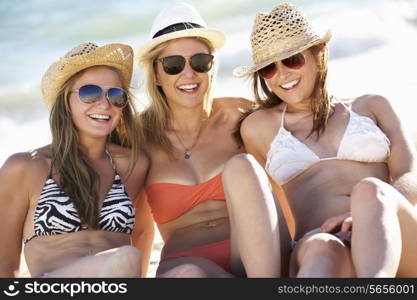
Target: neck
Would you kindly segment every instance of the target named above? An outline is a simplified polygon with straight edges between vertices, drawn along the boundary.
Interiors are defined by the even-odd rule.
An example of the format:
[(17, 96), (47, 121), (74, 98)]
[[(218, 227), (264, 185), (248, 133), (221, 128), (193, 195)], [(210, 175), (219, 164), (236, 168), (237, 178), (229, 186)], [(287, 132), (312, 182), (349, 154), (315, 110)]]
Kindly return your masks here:
[(308, 99), (294, 104), (286, 103), (287, 107), (287, 111), (292, 113), (297, 112), (307, 112), (312, 113), (311, 104), (312, 99)]
[(106, 143), (106, 139), (100, 138), (101, 139), (95, 138), (81, 138), (80, 140), (80, 144), (79, 146), (85, 155), (92, 161), (103, 158), (105, 155)]
[(194, 131), (198, 131), (201, 126), (202, 122), (206, 119), (205, 113), (203, 110), (202, 106), (196, 108), (188, 109), (190, 108), (178, 109), (172, 110), (171, 115), (171, 128), (172, 130), (189, 132)]

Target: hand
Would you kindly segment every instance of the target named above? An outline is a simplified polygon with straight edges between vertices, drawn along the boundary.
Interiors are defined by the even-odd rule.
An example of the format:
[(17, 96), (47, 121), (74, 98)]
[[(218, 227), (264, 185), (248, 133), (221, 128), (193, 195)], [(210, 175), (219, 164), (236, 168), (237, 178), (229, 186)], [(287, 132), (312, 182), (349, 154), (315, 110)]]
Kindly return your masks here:
[(339, 231), (340, 233), (339, 237), (343, 241), (348, 241), (350, 242), (351, 237), (352, 219), (351, 214), (349, 211), (348, 213), (341, 215), (329, 218), (322, 224), (320, 228), (321, 232), (330, 233), (335, 233)]

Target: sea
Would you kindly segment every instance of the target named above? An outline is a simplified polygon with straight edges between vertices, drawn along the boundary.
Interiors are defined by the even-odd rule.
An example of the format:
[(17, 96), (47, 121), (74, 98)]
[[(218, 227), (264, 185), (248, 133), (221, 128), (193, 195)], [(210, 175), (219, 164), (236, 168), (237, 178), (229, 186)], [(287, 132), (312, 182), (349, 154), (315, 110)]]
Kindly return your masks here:
[[(40, 84), (42, 76), (51, 63), (55, 61), (76, 45), (89, 40), (101, 44), (119, 42), (129, 44), (135, 49), (148, 40), (153, 20), (161, 10), (176, 1), (164, 0), (152, 1), (146, 0), (0, 0), (0, 92), (0, 167), (12, 153), (27, 151), (50, 143), (48, 112), (41, 95)], [(290, 2), (296, 5), (315, 23), (332, 31), (333, 38), (330, 43), (329, 78), (329, 87), (332, 93), (341, 98), (358, 96), (364, 93), (375, 93), (382, 94), (392, 101), (411, 129), (417, 112), (417, 0), (298, 0)], [(249, 81), (232, 77), (233, 68), (243, 65), (251, 65), (250, 42), (249, 38), (255, 14), (259, 12), (269, 12), (281, 2), (268, 0), (190, 0), (186, 2), (194, 6), (206, 21), (209, 27), (221, 30), (227, 35), (226, 45), (218, 53), (219, 66), (214, 91), (215, 96), (227, 96), (252, 98)], [(143, 108), (148, 102), (143, 86), (143, 74), (139, 67), (135, 66), (132, 88), (138, 107)]]

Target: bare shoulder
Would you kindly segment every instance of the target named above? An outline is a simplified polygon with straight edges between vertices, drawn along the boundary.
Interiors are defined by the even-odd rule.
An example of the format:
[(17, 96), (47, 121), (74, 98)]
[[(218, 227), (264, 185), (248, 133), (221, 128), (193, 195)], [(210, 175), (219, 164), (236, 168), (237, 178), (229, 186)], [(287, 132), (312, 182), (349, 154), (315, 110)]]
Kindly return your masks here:
[(375, 120), (382, 117), (386, 114), (393, 114), (394, 110), (390, 101), (386, 98), (384, 96), (372, 94), (366, 94), (351, 100), (349, 103), (354, 111), (359, 113), (363, 115), (366, 115), (370, 117)]
[(251, 108), (253, 106), (254, 102), (245, 98), (237, 97), (223, 97), (221, 98), (214, 98), (213, 100), (213, 104), (215, 108), (220, 109), (242, 109), (246, 110)]
[(246, 117), (243, 121), (241, 127), (241, 131), (255, 132), (263, 128), (271, 125), (271, 123), (269, 122), (279, 119), (279, 116), (280, 112), (274, 107), (275, 108), (262, 109), (255, 111)]
[(231, 117), (235, 118), (239, 118), (242, 114), (242, 112), (246, 111), (252, 108), (254, 103), (254, 102), (244, 98), (232, 97), (226, 97), (224, 98), (217, 98), (213, 99), (213, 112), (221, 112), (226, 114)]
[[(20, 192), (27, 195), (36, 190), (38, 180), (46, 178), (50, 168), (50, 147), (47, 146), (42, 148), (37, 149), (26, 152), (16, 153), (10, 156), (3, 165), (0, 170), (0, 182), (4, 183), (4, 188), (14, 187), (18, 187)], [(17, 192), (16, 188), (14, 191)]]
[(39, 171), (39, 169), (49, 169), (50, 163), (50, 146), (46, 146), (41, 148), (32, 150), (25, 152), (16, 153), (10, 156), (5, 162), (1, 168), (2, 172), (7, 172), (11, 174), (22, 174), (20, 175), (28, 174)]
[[(131, 149), (114, 144), (108, 144), (108, 149), (110, 153), (116, 164), (117, 169), (121, 173), (122, 177), (126, 174), (131, 170), (133, 176), (141, 176), (148, 171), (149, 165), (149, 158), (147, 154), (142, 150), (140, 150), (137, 158), (136, 162), (131, 162)], [(132, 169), (132, 163), (134, 164)]]

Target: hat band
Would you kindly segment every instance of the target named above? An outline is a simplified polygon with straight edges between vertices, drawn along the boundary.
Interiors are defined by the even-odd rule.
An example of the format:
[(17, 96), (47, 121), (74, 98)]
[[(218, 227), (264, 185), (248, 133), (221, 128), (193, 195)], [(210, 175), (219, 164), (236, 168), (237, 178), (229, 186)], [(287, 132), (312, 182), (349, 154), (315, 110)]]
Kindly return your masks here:
[(182, 22), (184, 23), (177, 23), (164, 28), (156, 33), (152, 38), (153, 39), (166, 34), (173, 32), (189, 29), (198, 28), (203, 28), (203, 26), (199, 25), (199, 24), (187, 22)]

